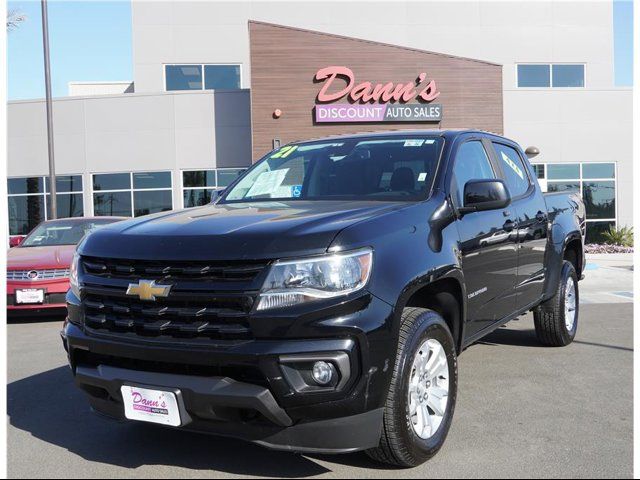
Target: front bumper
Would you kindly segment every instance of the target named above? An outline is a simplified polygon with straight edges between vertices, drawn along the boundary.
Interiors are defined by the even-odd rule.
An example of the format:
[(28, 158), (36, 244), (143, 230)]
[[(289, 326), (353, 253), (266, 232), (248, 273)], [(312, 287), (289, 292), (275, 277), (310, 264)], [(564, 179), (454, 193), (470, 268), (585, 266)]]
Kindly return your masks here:
[[(77, 386), (86, 392), (93, 410), (116, 419), (125, 419), (120, 388), (123, 384), (174, 389), (179, 390), (184, 403), (183, 423), (181, 428), (243, 439), (276, 449), (306, 452), (343, 453), (371, 448), (378, 445), (382, 426), (382, 413), (395, 351), (388, 326), (393, 314), (391, 306), (372, 296), (364, 308), (333, 318), (318, 317), (317, 321), (290, 330), (296, 338), (258, 339), (230, 344), (214, 343), (196, 345), (177, 341), (169, 344), (140, 339), (134, 341), (100, 335), (80, 327), (81, 306), (69, 303), (69, 314), (74, 323), (67, 321), (62, 335)], [(288, 375), (285, 363), (296, 357), (309, 358), (342, 356), (348, 359), (348, 379), (332, 389), (311, 391), (296, 388)]]
[[(332, 419), (294, 424), (285, 410), (280, 407), (267, 389), (251, 384), (240, 382), (224, 377), (198, 377), (134, 371), (101, 366), (96, 368), (77, 367), (75, 379), (76, 384), (87, 393), (92, 408), (98, 412), (118, 420), (125, 420), (121, 401), (120, 386), (127, 384), (179, 390), (182, 401), (182, 428), (195, 431), (239, 438), (276, 449), (305, 452), (344, 453), (377, 446), (382, 422), (382, 409), (373, 410), (362, 414)], [(234, 421), (229, 418), (230, 412), (258, 412), (267, 420), (262, 422), (239, 418)]]
[[(12, 316), (42, 314), (56, 314), (63, 313), (66, 309), (67, 304), (65, 299), (66, 293), (69, 288), (69, 281), (66, 279), (26, 281), (7, 281), (7, 311)], [(44, 290), (44, 303), (34, 304), (20, 304), (16, 303), (15, 292), (18, 289), (40, 289)]]

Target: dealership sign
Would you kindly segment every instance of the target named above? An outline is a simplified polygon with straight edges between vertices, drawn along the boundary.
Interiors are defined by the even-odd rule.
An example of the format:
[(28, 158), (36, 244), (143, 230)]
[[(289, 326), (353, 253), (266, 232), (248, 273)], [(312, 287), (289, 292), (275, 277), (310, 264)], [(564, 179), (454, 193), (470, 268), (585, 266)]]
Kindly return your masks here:
[(415, 122), (425, 121), (427, 122), (440, 121), (442, 118), (442, 107), (440, 104), (422, 105), (415, 104), (407, 105), (366, 105), (344, 104), (334, 104), (330, 105), (316, 105), (315, 110), (315, 120), (319, 123), (342, 122)]
[[(324, 83), (317, 97), (317, 104), (315, 108), (315, 119), (316, 123), (357, 122), (436, 122), (442, 120), (442, 105), (430, 103), (440, 95), (434, 79), (425, 83), (426, 73), (420, 73), (414, 82), (395, 84), (391, 82), (374, 84), (367, 82), (356, 83), (353, 71), (345, 66), (331, 66), (319, 70), (315, 76), (316, 81)], [(332, 88), (337, 77), (347, 82), (343, 89)], [(352, 103), (333, 103), (345, 98)], [(422, 103), (407, 103), (415, 100)]]

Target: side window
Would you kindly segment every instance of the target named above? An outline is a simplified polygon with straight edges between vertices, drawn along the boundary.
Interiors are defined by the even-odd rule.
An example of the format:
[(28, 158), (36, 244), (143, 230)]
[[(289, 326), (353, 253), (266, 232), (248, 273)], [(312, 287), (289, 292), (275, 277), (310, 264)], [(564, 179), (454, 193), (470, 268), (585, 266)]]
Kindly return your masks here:
[(464, 143), (458, 148), (455, 159), (452, 182), (451, 186), (452, 190), (451, 194), (457, 206), (463, 206), (464, 185), (470, 180), (483, 179), (492, 179), (496, 178), (487, 154), (481, 141), (477, 140), (473, 140)]
[(502, 144), (494, 143), (494, 147), (496, 151), (498, 158), (504, 172), (505, 181), (512, 197), (517, 197), (525, 193), (529, 188), (530, 184), (526, 169), (520, 156), (517, 151), (513, 148)]

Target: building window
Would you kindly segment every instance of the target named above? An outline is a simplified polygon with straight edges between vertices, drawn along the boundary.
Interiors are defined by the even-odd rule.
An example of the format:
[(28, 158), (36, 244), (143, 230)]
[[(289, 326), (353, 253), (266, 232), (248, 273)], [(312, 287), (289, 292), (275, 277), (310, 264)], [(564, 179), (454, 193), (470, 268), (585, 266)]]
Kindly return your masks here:
[(533, 165), (533, 167), (535, 174), (536, 178), (540, 179), (543, 178), (544, 178), (545, 172), (544, 165), (537, 164), (539, 165)]
[(557, 88), (569, 87), (576, 88), (580, 88), (584, 87), (585, 74), (584, 73), (584, 65), (552, 65), (552, 87)]
[(517, 68), (518, 87), (550, 87), (550, 65), (518, 65)]
[(517, 87), (522, 88), (583, 88), (585, 85), (585, 64), (517, 64)]
[(241, 84), (240, 73), (240, 65), (204, 65), (204, 81), (205, 89), (239, 89)]
[(204, 205), (211, 202), (213, 192), (227, 187), (241, 174), (246, 170), (244, 169), (219, 169), (215, 170), (208, 170), (186, 171), (182, 171), (183, 189), (183, 206), (187, 208)]
[(576, 163), (577, 164), (547, 164), (547, 173), (546, 177), (548, 180), (569, 179), (580, 179), (580, 164)]
[(202, 90), (203, 86), (202, 77), (202, 65), (165, 65), (165, 77), (166, 91), (185, 90)]
[[(79, 217), (84, 216), (83, 193), (82, 175), (70, 175), (68, 176), (56, 176), (56, 184), (57, 218)], [(45, 187), (47, 194), (47, 202), (46, 206), (47, 212), (47, 217), (51, 217), (50, 194), (50, 179), (45, 176)]]
[(166, 91), (186, 90), (241, 89), (241, 64), (194, 64), (192, 65), (165, 65), (165, 87)]
[(140, 216), (165, 211), (173, 210), (172, 189), (172, 177), (170, 171), (160, 172), (137, 172), (133, 173), (93, 174), (93, 193), (94, 215), (99, 216)]
[(534, 165), (534, 169), (539, 173), (539, 181), (542, 189), (549, 192), (570, 191), (580, 192), (585, 203), (587, 218), (587, 243), (596, 243), (601, 241), (601, 233), (611, 226), (615, 226), (617, 222), (616, 205), (616, 170), (615, 163), (607, 163), (541, 164)]
[[(8, 187), (9, 231), (10, 235), (26, 235), (39, 223), (51, 218), (50, 193), (49, 177), (33, 177), (8, 178)], [(57, 218), (77, 217), (84, 216), (82, 175), (77, 175), (56, 176)]]
[(242, 174), (246, 169), (217, 169), (217, 184), (219, 188), (226, 188)]

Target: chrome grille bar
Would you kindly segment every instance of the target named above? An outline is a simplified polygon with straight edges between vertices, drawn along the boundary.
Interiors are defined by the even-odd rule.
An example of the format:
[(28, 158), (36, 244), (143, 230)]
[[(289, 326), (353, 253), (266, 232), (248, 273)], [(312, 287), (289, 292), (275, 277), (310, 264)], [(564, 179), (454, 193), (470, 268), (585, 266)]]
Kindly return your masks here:
[(20, 281), (32, 281), (47, 280), (63, 278), (68, 278), (70, 274), (68, 267), (63, 269), (51, 269), (11, 270), (7, 270), (7, 280)]

